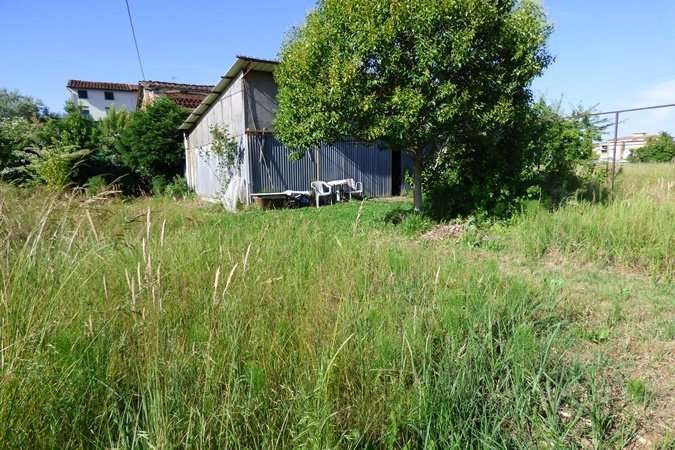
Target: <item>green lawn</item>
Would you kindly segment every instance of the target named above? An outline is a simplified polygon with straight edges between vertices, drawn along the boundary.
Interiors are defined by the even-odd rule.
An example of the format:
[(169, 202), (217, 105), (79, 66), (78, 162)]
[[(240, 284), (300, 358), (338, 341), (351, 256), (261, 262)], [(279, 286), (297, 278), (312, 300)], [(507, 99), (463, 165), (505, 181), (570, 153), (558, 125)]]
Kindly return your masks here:
[(607, 205), (572, 202), (554, 213), (531, 204), (509, 222), (468, 227), (460, 238), (429, 242), (422, 234), (435, 224), (406, 213), (410, 206), (406, 201), (366, 201), (316, 209), (227, 213), (217, 206), (167, 199), (103, 200), (77, 196), (59, 196), (0, 185), (0, 448), (576, 448), (667, 447), (674, 444), (675, 363), (675, 165), (629, 166), (619, 178), (617, 199)]

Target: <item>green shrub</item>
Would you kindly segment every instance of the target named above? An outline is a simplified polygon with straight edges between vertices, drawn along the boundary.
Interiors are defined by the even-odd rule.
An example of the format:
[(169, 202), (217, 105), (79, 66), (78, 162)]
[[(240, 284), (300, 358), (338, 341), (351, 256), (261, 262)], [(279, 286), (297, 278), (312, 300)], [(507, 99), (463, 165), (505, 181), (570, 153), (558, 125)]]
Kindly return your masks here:
[(85, 156), (89, 154), (90, 150), (78, 149), (73, 146), (69, 146), (53, 145), (55, 146), (37, 147), (32, 147), (17, 152), (17, 157), (21, 159), (23, 165), (6, 171), (9, 173), (17, 172), (25, 175), (27, 179), (37, 184), (44, 184), (49, 188), (53, 190), (60, 190), (70, 182), (75, 170)]
[(36, 134), (40, 123), (23, 118), (10, 118), (0, 119), (0, 174), (4, 171), (7, 178), (11, 177), (16, 178), (21, 175), (14, 170), (23, 164), (19, 154), (30, 146), (35, 145)]
[(630, 159), (631, 162), (670, 162), (675, 160), (675, 142), (672, 136), (665, 132), (661, 132), (659, 135), (650, 137), (644, 146), (632, 152)]
[(164, 195), (176, 199), (184, 198), (190, 195), (190, 190), (184, 177), (177, 174), (164, 188)]
[(150, 190), (153, 196), (160, 196), (164, 194), (165, 189), (167, 185), (167, 180), (162, 176), (156, 176), (151, 179), (150, 185)]
[(182, 135), (178, 128), (188, 114), (186, 110), (165, 97), (160, 97), (145, 109), (135, 112), (129, 120), (128, 124), (124, 127), (115, 143), (116, 155), (116, 162), (128, 171), (137, 174), (143, 184), (148, 187), (153, 187), (155, 177), (162, 177), (167, 180), (180, 173), (184, 162), (184, 149)]

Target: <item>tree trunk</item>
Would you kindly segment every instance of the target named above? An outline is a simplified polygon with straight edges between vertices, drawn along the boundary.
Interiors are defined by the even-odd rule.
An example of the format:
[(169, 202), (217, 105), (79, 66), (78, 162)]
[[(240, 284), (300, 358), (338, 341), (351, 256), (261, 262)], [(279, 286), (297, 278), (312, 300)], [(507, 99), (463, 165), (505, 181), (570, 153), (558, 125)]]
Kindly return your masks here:
[(421, 151), (416, 151), (414, 155), (413, 163), (414, 201), (414, 210), (417, 212), (421, 212), (423, 207), (422, 188), (422, 156)]

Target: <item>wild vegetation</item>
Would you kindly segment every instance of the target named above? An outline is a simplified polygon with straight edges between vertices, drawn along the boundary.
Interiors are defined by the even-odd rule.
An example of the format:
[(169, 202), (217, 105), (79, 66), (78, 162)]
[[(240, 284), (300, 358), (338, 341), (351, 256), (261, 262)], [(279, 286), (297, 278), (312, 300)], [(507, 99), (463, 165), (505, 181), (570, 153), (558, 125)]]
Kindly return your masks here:
[(630, 159), (634, 162), (670, 162), (675, 161), (675, 141), (671, 135), (665, 132), (662, 132), (657, 135), (649, 138), (647, 143), (642, 147), (635, 150), (631, 155)]
[(452, 224), (461, 230), (456, 238), (431, 240), (440, 226), (412, 212), (409, 202), (364, 201), (317, 209), (223, 213), (220, 207), (156, 197), (127, 200), (79, 194), (54, 194), (0, 184), (0, 424), (0, 447), (11, 448), (600, 448), (673, 446), (674, 263), (675, 165), (630, 166), (620, 175), (615, 200), (591, 203), (579, 196), (552, 210), (533, 200), (510, 220), (487, 223), (474, 218)]
[(3, 89), (0, 93), (0, 179), (21, 184), (43, 184), (53, 189), (62, 189), (68, 186), (86, 186), (103, 181), (105, 185), (113, 182), (127, 194), (161, 190), (166, 186), (176, 184), (176, 177), (182, 173), (184, 154), (182, 138), (178, 128), (187, 114), (186, 110), (165, 98), (160, 98), (144, 109), (133, 113), (111, 110), (105, 118), (97, 122), (81, 115), (78, 106), (69, 102), (65, 105), (65, 114), (60, 115), (49, 113), (40, 101)]

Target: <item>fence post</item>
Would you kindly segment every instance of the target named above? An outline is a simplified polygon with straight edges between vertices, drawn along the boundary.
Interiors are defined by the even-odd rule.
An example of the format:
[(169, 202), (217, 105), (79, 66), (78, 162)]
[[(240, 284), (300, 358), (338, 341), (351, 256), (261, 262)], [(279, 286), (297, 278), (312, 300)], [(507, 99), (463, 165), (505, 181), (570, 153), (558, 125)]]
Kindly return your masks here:
[(615, 114), (614, 137), (613, 153), (612, 160), (611, 190), (610, 191), (613, 197), (614, 192), (614, 188), (616, 171), (616, 155), (618, 139), (618, 132), (619, 118), (620, 112), (617, 111)]

